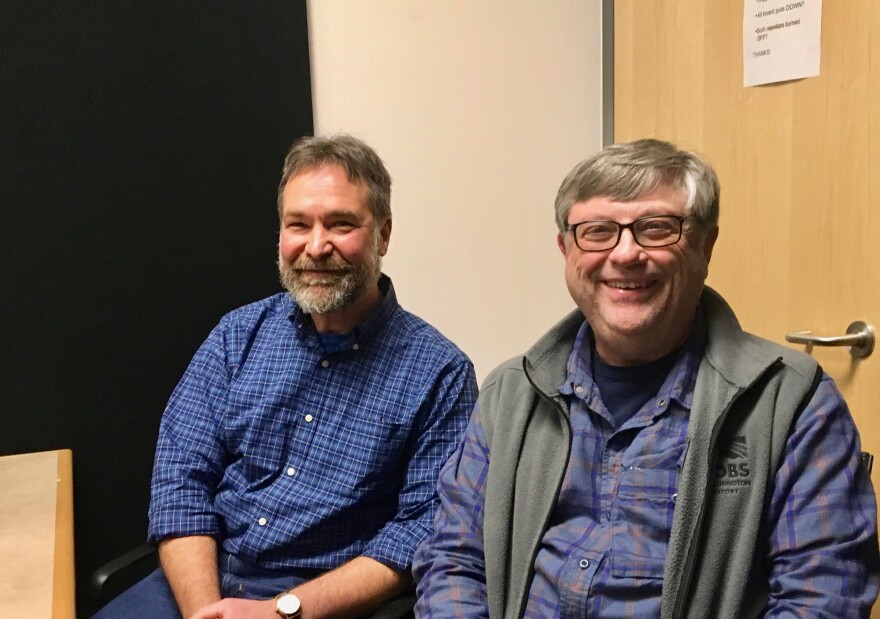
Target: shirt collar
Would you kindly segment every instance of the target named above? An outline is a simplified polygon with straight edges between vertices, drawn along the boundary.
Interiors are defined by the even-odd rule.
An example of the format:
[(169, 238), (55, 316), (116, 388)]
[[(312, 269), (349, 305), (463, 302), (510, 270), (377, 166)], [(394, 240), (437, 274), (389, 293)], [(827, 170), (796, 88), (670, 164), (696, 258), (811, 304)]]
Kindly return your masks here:
[[(658, 393), (658, 400), (673, 401), (690, 411), (697, 374), (704, 352), (706, 341), (706, 327), (702, 312), (699, 308), (696, 313), (693, 326), (678, 358), (666, 378)], [(572, 351), (568, 358), (566, 379), (559, 389), (562, 395), (574, 395), (583, 399), (589, 407), (592, 398), (598, 396), (598, 390), (593, 380), (592, 351), (594, 340), (591, 328), (586, 320), (578, 331)], [(578, 390), (573, 389), (576, 385), (584, 389)]]
[[(381, 300), (350, 333), (350, 340), (343, 350), (357, 346), (359, 348), (373, 341), (390, 319), (394, 311), (399, 307), (392, 281), (387, 275), (381, 274), (378, 283), (382, 296)], [(297, 336), (306, 343), (320, 345), (311, 315), (305, 312), (291, 299), (293, 309), (288, 316), (296, 328)]]
[(690, 411), (692, 404), (697, 374), (704, 354), (706, 342), (706, 327), (702, 311), (698, 308), (695, 315), (694, 324), (682, 350), (682, 353), (670, 372), (661, 390), (661, 397), (678, 402), (683, 407)]

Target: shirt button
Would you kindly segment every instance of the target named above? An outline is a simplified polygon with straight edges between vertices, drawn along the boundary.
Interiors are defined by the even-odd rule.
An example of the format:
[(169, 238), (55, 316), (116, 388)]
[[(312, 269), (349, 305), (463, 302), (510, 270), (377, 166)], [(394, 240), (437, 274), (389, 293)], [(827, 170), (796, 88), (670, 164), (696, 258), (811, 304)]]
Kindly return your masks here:
[(610, 511), (606, 513), (606, 520), (611, 520), (611, 513)]
[(304, 419), (307, 423), (311, 423), (313, 421), (314, 417), (310, 414), (306, 414), (304, 418)]
[(296, 472), (295, 468), (293, 467), (289, 467), (286, 472), (288, 476), (293, 476)]
[(676, 502), (677, 498), (677, 493), (674, 493), (671, 497), (672, 502)]
[(265, 517), (261, 517), (260, 519), (259, 517), (258, 523), (260, 526), (264, 526), (267, 524), (267, 520)]
[(575, 391), (579, 394), (583, 394), (585, 390), (585, 389), (582, 385), (578, 385), (575, 387)]
[(663, 407), (665, 405), (666, 401), (665, 399), (661, 399), (660, 401), (659, 399), (658, 405), (659, 407)]
[(356, 351), (359, 350), (359, 344), (355, 343), (352, 348)]
[(321, 361), (321, 366), (325, 368), (329, 367), (330, 363), (327, 359)]
[(588, 568), (590, 564), (589, 560), (585, 559), (583, 559), (579, 561), (579, 565), (581, 569), (586, 569)]

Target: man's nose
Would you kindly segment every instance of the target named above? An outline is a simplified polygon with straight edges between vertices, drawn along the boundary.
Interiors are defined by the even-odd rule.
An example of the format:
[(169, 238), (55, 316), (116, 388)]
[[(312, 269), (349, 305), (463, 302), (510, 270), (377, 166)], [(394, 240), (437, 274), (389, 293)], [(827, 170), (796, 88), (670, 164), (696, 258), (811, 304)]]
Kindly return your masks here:
[(329, 255), (333, 250), (330, 234), (323, 227), (317, 226), (311, 230), (306, 243), (305, 250), (310, 257), (319, 257)]
[(609, 257), (616, 262), (634, 262), (639, 260), (642, 254), (643, 249), (636, 241), (631, 228), (621, 229), (621, 234), (617, 245), (613, 248)]

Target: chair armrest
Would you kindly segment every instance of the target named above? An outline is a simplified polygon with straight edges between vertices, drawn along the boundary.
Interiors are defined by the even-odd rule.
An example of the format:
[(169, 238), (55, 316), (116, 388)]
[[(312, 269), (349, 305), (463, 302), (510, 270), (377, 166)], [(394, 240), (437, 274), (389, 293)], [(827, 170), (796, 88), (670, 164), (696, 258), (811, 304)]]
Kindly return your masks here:
[(155, 545), (150, 544), (144, 544), (112, 560), (93, 572), (89, 579), (89, 591), (93, 600), (102, 606), (114, 598), (126, 589), (145, 577), (158, 567), (158, 556)]
[(405, 594), (388, 602), (372, 615), (370, 615), (370, 619), (402, 619), (409, 618), (414, 616), (413, 611), (416, 601), (415, 593), (407, 592)]

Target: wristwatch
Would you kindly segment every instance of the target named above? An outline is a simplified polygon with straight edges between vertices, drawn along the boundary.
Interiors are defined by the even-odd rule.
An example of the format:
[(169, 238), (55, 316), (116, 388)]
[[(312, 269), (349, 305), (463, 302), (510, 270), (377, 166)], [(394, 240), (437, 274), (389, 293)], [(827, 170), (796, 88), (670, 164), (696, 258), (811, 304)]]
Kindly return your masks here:
[(301, 615), (301, 604), (299, 598), (291, 592), (284, 592), (275, 597), (275, 608), (278, 615), (284, 619), (298, 619)]

